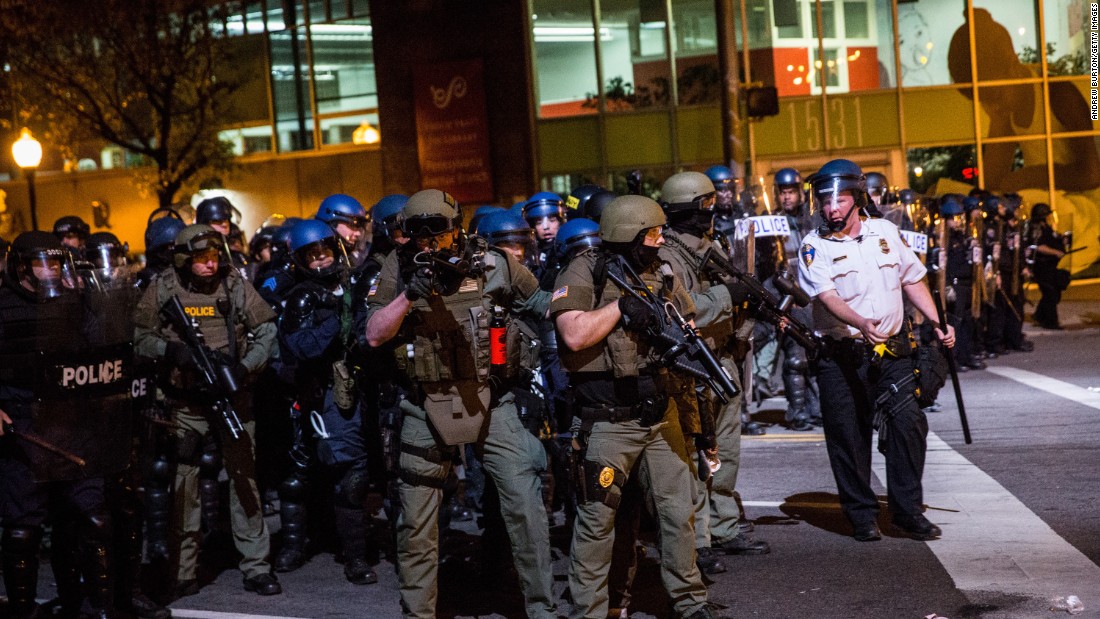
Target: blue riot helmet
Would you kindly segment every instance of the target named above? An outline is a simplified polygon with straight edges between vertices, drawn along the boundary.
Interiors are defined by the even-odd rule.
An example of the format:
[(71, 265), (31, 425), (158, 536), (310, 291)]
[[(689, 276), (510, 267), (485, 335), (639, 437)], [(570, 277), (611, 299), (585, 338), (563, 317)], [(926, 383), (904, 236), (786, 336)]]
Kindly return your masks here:
[(144, 236), (146, 252), (151, 253), (161, 250), (174, 244), (176, 236), (187, 225), (177, 217), (167, 216), (149, 221)]
[(373, 235), (392, 238), (395, 231), (400, 232), (399, 220), (401, 211), (408, 201), (408, 196), (401, 194), (390, 194), (382, 198), (371, 207), (370, 216), (373, 222)]
[[(803, 185), (803, 177), (795, 168), (782, 168), (773, 175), (773, 190), (776, 204), (785, 211), (794, 211), (800, 208), (804, 202)], [(788, 198), (793, 195), (788, 191), (783, 190), (795, 189), (793, 204)]]
[(514, 203), (508, 210), (514, 214), (522, 218), (523, 216), (523, 208), (526, 202), (526, 200)]
[(490, 205), (484, 205), (478, 207), (472, 216), (468, 229), (468, 234), (478, 234), (479, 230), (480, 222), (487, 217), (498, 212), (506, 212), (506, 210), (501, 207)]
[(567, 219), (571, 219), (584, 216), (586, 206), (591, 197), (596, 193), (605, 189), (599, 185), (588, 183), (575, 187), (565, 199), (566, 215)]
[(272, 262), (289, 262), (290, 251), (289, 244), (290, 233), (297, 224), (301, 223), (306, 220), (296, 217), (288, 217), (283, 223), (275, 232), (272, 237), (271, 252), (271, 258)]
[(367, 212), (361, 203), (351, 196), (344, 194), (333, 194), (323, 199), (314, 218), (324, 222), (335, 228), (337, 223), (341, 223), (364, 230), (369, 220)]
[(920, 199), (920, 195), (914, 190), (909, 188), (905, 188), (900, 190), (898, 194), (899, 201), (904, 205), (916, 204)]
[(108, 232), (97, 232), (88, 237), (85, 250), (85, 257), (103, 289), (113, 289), (126, 288), (132, 286), (133, 278), (129, 266), (128, 253), (129, 249), (128, 244), (121, 242), (115, 234)]
[(483, 217), (479, 224), (478, 235), (485, 239), (490, 245), (508, 252), (522, 262), (529, 262), (535, 258), (534, 230), (528, 225), (526, 221), (503, 209), (499, 210)]
[(561, 226), (556, 237), (556, 242), (559, 258), (564, 261), (568, 260), (581, 251), (590, 247), (596, 247), (600, 245), (601, 240), (599, 236), (599, 224), (593, 220), (582, 218), (574, 218)]
[[(834, 232), (844, 229), (849, 219), (855, 211), (866, 207), (869, 201), (866, 190), (866, 180), (860, 167), (852, 161), (844, 159), (836, 159), (826, 163), (812, 178), (812, 194), (816, 209), (821, 212), (827, 227)], [(855, 200), (854, 206), (837, 218), (831, 219), (827, 217), (823, 208), (825, 204), (836, 200), (844, 192), (850, 192)]]
[(607, 205), (619, 195), (613, 191), (605, 190), (601, 190), (591, 196), (585, 206), (584, 217), (593, 221), (599, 223), (603, 212)]
[(982, 207), (984, 217), (987, 221), (999, 217), (1003, 216), (1002, 209), (1004, 205), (1000, 198), (996, 196), (990, 196), (983, 202)]
[(890, 189), (888, 179), (884, 174), (877, 172), (869, 172), (865, 174), (867, 191), (873, 202), (877, 205), (882, 206), (894, 201)]
[(539, 220), (545, 217), (556, 217), (560, 220), (564, 220), (564, 203), (561, 197), (557, 193), (543, 191), (535, 194), (525, 201), (523, 207), (523, 217), (527, 220), (529, 224), (534, 225)]
[(730, 168), (724, 165), (714, 165), (707, 169), (704, 173), (711, 181), (717, 190), (719, 185), (729, 186), (734, 180), (732, 172)]
[(966, 196), (961, 201), (961, 207), (963, 208), (964, 212), (968, 214), (973, 211), (982, 209), (982, 200), (977, 196)]
[(939, 205), (939, 213), (942, 218), (949, 218), (963, 215), (965, 211), (961, 202), (955, 197), (951, 195), (947, 195), (942, 198)]
[(322, 221), (315, 219), (300, 222), (290, 229), (288, 241), (292, 259), (298, 272), (309, 278), (329, 284), (336, 283), (348, 264), (343, 244), (330, 226)]

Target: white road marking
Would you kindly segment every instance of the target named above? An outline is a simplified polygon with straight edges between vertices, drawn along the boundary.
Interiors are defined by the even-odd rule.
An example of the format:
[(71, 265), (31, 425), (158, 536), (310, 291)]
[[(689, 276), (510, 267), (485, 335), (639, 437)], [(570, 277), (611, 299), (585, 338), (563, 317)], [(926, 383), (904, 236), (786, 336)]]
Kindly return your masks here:
[(1023, 384), (1049, 393), (1093, 408), (1100, 409), (1100, 394), (1081, 387), (1034, 372), (1013, 367), (1003, 366), (990, 367), (985, 371), (1019, 382)]
[[(964, 592), (999, 592), (1026, 596), (1043, 600), (1070, 594), (1078, 595), (1089, 609), (1100, 607), (1100, 568), (1057, 534), (1040, 518), (995, 480), (930, 431), (924, 477), (925, 504), (953, 511), (929, 510), (925, 515), (944, 530), (942, 539), (926, 542), (954, 581), (958, 589)], [(875, 450), (872, 467), (884, 486), (886, 477), (884, 458)]]
[(201, 619), (309, 619), (305, 618), (263, 615), (239, 613), (184, 609), (171, 608), (172, 616), (176, 618)]

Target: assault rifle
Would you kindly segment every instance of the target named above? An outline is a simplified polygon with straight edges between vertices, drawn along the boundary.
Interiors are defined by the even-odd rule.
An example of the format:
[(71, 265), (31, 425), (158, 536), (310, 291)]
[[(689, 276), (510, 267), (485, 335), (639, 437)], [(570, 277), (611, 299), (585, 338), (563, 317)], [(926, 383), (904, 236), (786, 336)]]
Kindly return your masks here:
[(784, 277), (777, 275), (774, 279), (777, 288), (784, 296), (780, 300), (754, 277), (740, 270), (713, 248), (708, 248), (701, 260), (701, 266), (703, 270), (724, 280), (736, 280), (743, 284), (754, 305), (753, 315), (778, 327), (784, 322), (783, 331), (801, 345), (812, 358), (819, 353), (823, 343), (821, 336), (789, 313), (792, 302), (803, 307), (811, 300), (806, 293)]
[(233, 440), (239, 439), (245, 430), (229, 398), (240, 390), (231, 364), (227, 363), (206, 346), (204, 336), (193, 319), (186, 314), (178, 296), (172, 295), (160, 309), (160, 314), (173, 325), (187, 347), (195, 363), (200, 379), (214, 399), (212, 406), (215, 411), (220, 414)]
[(671, 302), (660, 300), (651, 292), (644, 282), (628, 263), (620, 257), (608, 262), (607, 277), (624, 292), (646, 303), (659, 319), (659, 324), (645, 333), (661, 352), (660, 359), (661, 365), (689, 375), (702, 381), (725, 403), (740, 392), (698, 332), (679, 312)]
[(413, 257), (412, 262), (418, 268), (425, 267), (432, 271), (437, 277), (444, 276), (455, 279), (459, 282), (468, 277), (475, 278), (484, 273), (486, 266), (486, 253), (488, 246), (486, 242), (479, 237), (473, 236), (469, 238), (464, 252), (458, 256), (446, 254), (442, 255), (434, 251), (427, 250), (416, 253)]

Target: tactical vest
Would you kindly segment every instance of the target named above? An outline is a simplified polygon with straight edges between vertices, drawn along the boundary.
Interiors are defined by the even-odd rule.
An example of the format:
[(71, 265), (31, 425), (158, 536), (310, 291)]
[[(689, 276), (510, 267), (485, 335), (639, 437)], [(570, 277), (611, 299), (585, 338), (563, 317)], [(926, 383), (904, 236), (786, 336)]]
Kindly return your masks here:
[[(230, 339), (230, 323), (234, 340), (232, 350), (236, 352), (237, 359), (241, 358), (246, 347), (247, 325), (245, 314), (245, 292), (243, 279), (230, 274), (212, 293), (202, 293), (189, 290), (182, 284), (175, 269), (164, 272), (156, 281), (157, 291), (156, 300), (158, 309), (174, 295), (178, 296), (186, 314), (191, 318), (197, 321), (198, 329), (204, 337), (206, 346), (212, 350), (227, 353), (231, 352)], [(229, 312), (228, 325), (225, 312)]]
[[(685, 274), (680, 276), (686, 282), (695, 282), (695, 289), (689, 289), (690, 293), (705, 294), (712, 288), (712, 282), (702, 270), (701, 260), (704, 249), (697, 250), (691, 245), (697, 241), (694, 237), (689, 237), (685, 240), (681, 239), (679, 234), (675, 232), (669, 232), (665, 235), (666, 245), (691, 272), (691, 280)], [(724, 350), (734, 335), (735, 327), (740, 321), (740, 316), (736, 313), (742, 308), (733, 308), (734, 316), (733, 320), (724, 320), (715, 322), (699, 329), (701, 334), (709, 347), (713, 350)], [(710, 245), (717, 245), (712, 240)]]
[[(569, 373), (590, 372), (611, 372), (615, 378), (634, 377), (655, 366), (657, 358), (642, 335), (625, 330), (619, 323), (603, 341), (581, 351), (574, 351), (565, 346), (559, 350), (562, 365)], [(594, 301), (593, 310), (618, 301), (623, 294), (617, 285), (606, 276), (598, 250), (589, 250), (574, 258), (575, 262), (582, 262), (592, 274)], [(662, 275), (646, 272), (640, 274), (649, 289), (660, 298), (667, 298), (670, 292)]]

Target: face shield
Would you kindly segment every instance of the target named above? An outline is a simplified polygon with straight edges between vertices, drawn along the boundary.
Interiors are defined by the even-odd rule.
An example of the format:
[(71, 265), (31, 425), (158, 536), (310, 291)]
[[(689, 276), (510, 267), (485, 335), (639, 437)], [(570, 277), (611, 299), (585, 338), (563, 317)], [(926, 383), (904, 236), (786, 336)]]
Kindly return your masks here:
[(90, 265), (102, 289), (107, 290), (112, 290), (132, 287), (133, 279), (127, 256), (127, 246), (105, 244), (86, 249), (85, 253), (87, 261)]
[(14, 275), (23, 288), (31, 292), (40, 301), (55, 298), (77, 288), (74, 266), (68, 252), (57, 249), (40, 249), (31, 251), (21, 250), (17, 258), (13, 256), (17, 264), (17, 271)]
[(817, 179), (813, 186), (813, 201), (814, 209), (820, 212), (823, 220), (830, 230), (836, 232), (844, 229), (850, 219), (861, 205), (862, 200), (856, 196), (863, 191), (858, 180), (848, 177), (839, 176)]

